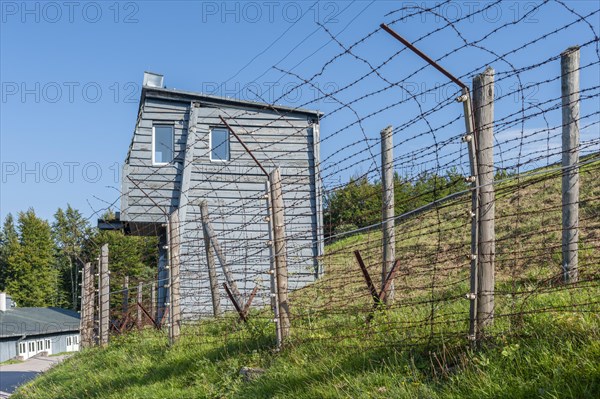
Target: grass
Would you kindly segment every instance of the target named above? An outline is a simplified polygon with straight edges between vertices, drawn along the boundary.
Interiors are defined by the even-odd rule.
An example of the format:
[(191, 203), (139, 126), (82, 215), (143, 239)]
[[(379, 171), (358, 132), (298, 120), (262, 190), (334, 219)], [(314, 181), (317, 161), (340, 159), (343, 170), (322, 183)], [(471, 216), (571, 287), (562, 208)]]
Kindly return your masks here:
[[(237, 323), (233, 315), (183, 327), (181, 342), (170, 348), (164, 332), (151, 330), (115, 337), (107, 349), (95, 348), (76, 354), (31, 383), (20, 388), (14, 398), (453, 398), (599, 398), (600, 390), (600, 288), (595, 282), (600, 271), (600, 183), (600, 161), (581, 168), (580, 283), (566, 288), (560, 281), (560, 176), (550, 173), (504, 183), (497, 186), (496, 313), (494, 325), (486, 330), (487, 337), (477, 350), (469, 346), (465, 337), (468, 330), (468, 265), (469, 227), (464, 215), (465, 201), (458, 201), (411, 219), (398, 226), (397, 255), (404, 261), (396, 283), (396, 302), (388, 311), (376, 311), (372, 322), (364, 323), (372, 303), (351, 251), (360, 249), (374, 277), (381, 259), (379, 232), (368, 232), (343, 239), (328, 246), (323, 260), (327, 273), (319, 282), (291, 294), (293, 337), (284, 351), (273, 353), (273, 327), (268, 310), (253, 310), (248, 325)], [(264, 368), (266, 373), (247, 383), (238, 372), (243, 366)]]
[(5, 365), (18, 364), (23, 362), (22, 360), (14, 359), (10, 359), (3, 362), (0, 362), (0, 365)]
[[(458, 346), (432, 352), (426, 347), (383, 346), (375, 348), (358, 340), (351, 340), (329, 347), (317, 341), (295, 346), (276, 355), (251, 341), (225, 346), (203, 341), (187, 331), (179, 345), (169, 349), (164, 334), (150, 330), (117, 338), (107, 349), (91, 349), (78, 354), (21, 389), (15, 398), (309, 398), (467, 398), (532, 398), (596, 398), (600, 393), (600, 335), (598, 314), (555, 320), (547, 315), (528, 320), (532, 332), (518, 337), (498, 337), (478, 351)], [(264, 367), (267, 372), (256, 380), (245, 382), (238, 372), (242, 366)]]
[(73, 354), (73, 352), (59, 352), (61, 353), (50, 354), (49, 357), (68, 356)]

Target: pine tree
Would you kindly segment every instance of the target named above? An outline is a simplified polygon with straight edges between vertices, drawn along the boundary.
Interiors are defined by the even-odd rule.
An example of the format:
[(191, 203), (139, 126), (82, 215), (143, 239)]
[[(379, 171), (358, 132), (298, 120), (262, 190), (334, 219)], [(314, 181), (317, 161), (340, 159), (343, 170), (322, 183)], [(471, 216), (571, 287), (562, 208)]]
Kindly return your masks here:
[(33, 209), (24, 212), (20, 212), (18, 216), (18, 229), (19, 237), (17, 245), (11, 247), (7, 257), (7, 266), (6, 290), (20, 306), (48, 306), (54, 304), (56, 299), (55, 294), (56, 290), (57, 274), (54, 265), (54, 246), (51, 234), (51, 229), (48, 222), (37, 217)]
[(9, 254), (17, 248), (18, 248), (18, 235), (14, 225), (14, 217), (9, 213), (6, 217), (2, 230), (0, 233), (0, 291), (4, 291), (6, 288), (6, 283), (8, 276), (8, 260)]
[(91, 229), (88, 222), (79, 211), (68, 205), (66, 210), (59, 208), (54, 216), (55, 220), (52, 226), (52, 233), (57, 250), (57, 261), (61, 282), (59, 304), (71, 307), (75, 311), (78, 307), (78, 302), (80, 275), (79, 271), (84, 263), (83, 256), (84, 246), (91, 234)]

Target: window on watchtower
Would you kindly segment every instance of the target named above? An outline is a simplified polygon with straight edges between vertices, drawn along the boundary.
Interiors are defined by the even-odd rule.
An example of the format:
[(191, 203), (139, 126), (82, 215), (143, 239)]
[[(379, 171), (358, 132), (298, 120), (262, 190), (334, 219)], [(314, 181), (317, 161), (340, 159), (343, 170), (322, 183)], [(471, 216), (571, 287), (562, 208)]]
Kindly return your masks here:
[(173, 161), (174, 155), (174, 142), (173, 125), (153, 125), (153, 134), (152, 138), (153, 144), (153, 164), (167, 164)]
[(210, 131), (210, 161), (228, 161), (230, 156), (229, 141), (229, 130), (222, 128), (212, 128)]

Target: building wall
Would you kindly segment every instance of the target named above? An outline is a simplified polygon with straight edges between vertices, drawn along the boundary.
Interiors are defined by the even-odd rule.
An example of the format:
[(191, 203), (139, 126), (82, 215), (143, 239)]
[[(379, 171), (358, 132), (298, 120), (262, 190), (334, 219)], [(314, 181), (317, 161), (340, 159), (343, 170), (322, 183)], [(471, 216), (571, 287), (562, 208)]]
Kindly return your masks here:
[(23, 339), (19, 337), (0, 338), (0, 363), (14, 358), (19, 355), (18, 350), (19, 342), (29, 343), (31, 341), (50, 339), (51, 341), (51, 354), (57, 354), (69, 351), (67, 345), (67, 337), (72, 337), (76, 336), (79, 337), (79, 331), (72, 331), (68, 332), (53, 334), (28, 335)]
[[(121, 220), (137, 223), (165, 223), (166, 215), (178, 207), (186, 145), (194, 151), (186, 219), (181, 221), (184, 231), (181, 241), (181, 292), (183, 313), (189, 318), (208, 312), (211, 307), (206, 260), (200, 216), (200, 201), (206, 200), (214, 229), (232, 270), (239, 289), (247, 296), (255, 286), (259, 286), (256, 304), (268, 302), (270, 250), (267, 244), (270, 238), (267, 217), (266, 178), (251, 157), (234, 137), (230, 136), (230, 161), (223, 163), (209, 161), (209, 132), (211, 127), (221, 127), (220, 114), (227, 120), (268, 172), (277, 166), (281, 166), (288, 252), (289, 285), (291, 289), (299, 288), (314, 280), (317, 273), (316, 255), (321, 252), (316, 242), (319, 236), (318, 216), (321, 211), (316, 200), (315, 164), (313, 138), (313, 122), (304, 114), (281, 115), (267, 110), (239, 109), (204, 103), (194, 114), (198, 116), (190, 122), (195, 126), (197, 140), (193, 143), (187, 143), (190, 109), (190, 103), (147, 98), (143, 106), (130, 153), (129, 160), (123, 171), (123, 194)], [(164, 166), (152, 166), (152, 126), (157, 123), (174, 123), (176, 164)], [(221, 289), (223, 306), (230, 302)], [(225, 280), (218, 266), (220, 284)]]
[(0, 363), (16, 357), (17, 356), (16, 343), (19, 337), (13, 338), (7, 339), (0, 339)]

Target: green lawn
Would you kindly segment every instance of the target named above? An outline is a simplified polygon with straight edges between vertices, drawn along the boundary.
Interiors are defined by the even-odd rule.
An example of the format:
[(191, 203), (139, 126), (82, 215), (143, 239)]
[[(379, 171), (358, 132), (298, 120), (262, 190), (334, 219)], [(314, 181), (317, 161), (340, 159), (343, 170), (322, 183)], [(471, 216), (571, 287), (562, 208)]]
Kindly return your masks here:
[[(233, 315), (183, 327), (181, 342), (169, 348), (165, 333), (151, 330), (114, 338), (107, 349), (94, 348), (75, 355), (17, 392), (15, 398), (382, 398), (600, 398), (600, 288), (596, 282), (600, 274), (600, 161), (581, 168), (580, 283), (566, 288), (560, 283), (560, 176), (549, 172), (497, 185), (496, 312), (495, 324), (486, 331), (488, 337), (476, 351), (467, 342), (469, 301), (463, 298), (468, 289), (468, 265), (469, 225), (465, 215), (465, 201), (458, 201), (401, 223), (397, 228), (397, 256), (404, 261), (396, 283), (397, 293), (394, 305), (388, 311), (377, 311), (371, 323), (364, 322), (372, 302), (351, 251), (359, 248), (375, 277), (381, 257), (378, 231), (347, 237), (328, 246), (323, 261), (327, 273), (318, 283), (291, 294), (292, 338), (284, 351), (275, 354), (272, 317), (268, 310), (254, 309), (247, 325), (237, 323)], [(248, 383), (238, 373), (243, 366), (264, 368), (266, 373)]]

